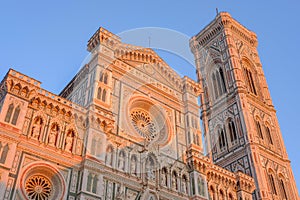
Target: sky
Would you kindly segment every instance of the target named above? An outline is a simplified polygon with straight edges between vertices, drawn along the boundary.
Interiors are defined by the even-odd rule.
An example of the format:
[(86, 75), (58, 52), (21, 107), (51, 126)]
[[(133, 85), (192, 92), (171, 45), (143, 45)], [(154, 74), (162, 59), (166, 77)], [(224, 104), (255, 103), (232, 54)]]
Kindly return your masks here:
[[(196, 34), (216, 17), (216, 7), (220, 11), (228, 11), (232, 17), (257, 34), (259, 43), (258, 48), (259, 54), (263, 67), (277, 114), (282, 133), (298, 187), (300, 187), (300, 150), (299, 146), (300, 137), (298, 125), (300, 124), (299, 81), (300, 66), (298, 61), (300, 40), (300, 22), (299, 11), (300, 1), (296, 0), (278, 1), (280, 0), (268, 1), (255, 0), (249, 1), (195, 0), (179, 1), (160, 0), (144, 1), (140, 0), (124, 1), (99, 1), (95, 0), (77, 1), (66, 0), (62, 1), (35, 1), (31, 0), (23, 1), (0, 1), (0, 77), (4, 77), (9, 68), (13, 68), (42, 82), (42, 87), (54, 93), (58, 94), (77, 72), (88, 56), (86, 45), (88, 40), (97, 29), (101, 26), (116, 34), (126, 36), (123, 32), (142, 29), (146, 31), (145, 27), (157, 27), (163, 30), (179, 33), (188, 38)], [(157, 51), (169, 65), (182, 75), (187, 75), (194, 77), (195, 70), (189, 61), (171, 52), (158, 47)], [(155, 33), (150, 33), (141, 42), (146, 44), (155, 42)]]

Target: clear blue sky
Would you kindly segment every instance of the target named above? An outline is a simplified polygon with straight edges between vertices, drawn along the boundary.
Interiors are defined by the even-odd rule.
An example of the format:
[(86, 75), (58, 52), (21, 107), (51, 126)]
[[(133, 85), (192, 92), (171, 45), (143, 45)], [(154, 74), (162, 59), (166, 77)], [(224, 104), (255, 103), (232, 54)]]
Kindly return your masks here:
[[(257, 33), (259, 42), (259, 53), (267, 79), (283, 135), (298, 187), (300, 187), (300, 150), (299, 146), (300, 136), (298, 124), (300, 124), (299, 83), (300, 66), (297, 60), (299, 58), (300, 32), (299, 1), (264, 1), (260, 0), (246, 1), (227, 1), (217, 0), (171, 1), (166, 0), (138, 1), (101, 1), (97, 0), (79, 1), (12, 1), (0, 1), (0, 22), (1, 26), (0, 49), (0, 76), (4, 76), (9, 68), (13, 68), (43, 82), (42, 86), (57, 94), (77, 71), (83, 60), (88, 54), (86, 50), (86, 43), (100, 25), (114, 33), (118, 33), (135, 28), (148, 27), (159, 27), (172, 29), (191, 36), (197, 33), (215, 17), (217, 6), (222, 11), (227, 11), (243, 25)], [(167, 62), (179, 72), (185, 72), (185, 62), (166, 54), (162, 54)], [(195, 69), (191, 69), (188, 73), (192, 75)]]

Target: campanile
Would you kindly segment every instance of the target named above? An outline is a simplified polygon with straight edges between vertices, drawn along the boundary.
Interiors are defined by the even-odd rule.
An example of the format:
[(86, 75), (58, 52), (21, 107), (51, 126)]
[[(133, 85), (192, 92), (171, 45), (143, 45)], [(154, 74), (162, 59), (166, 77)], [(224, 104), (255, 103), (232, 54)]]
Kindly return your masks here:
[(217, 15), (215, 19), (199, 33), (191, 38), (190, 43), (190, 48), (194, 55), (196, 64), (198, 81), (202, 85), (203, 91), (201, 95), (201, 117), (203, 121), (204, 130), (204, 134), (207, 141), (207, 150), (211, 159), (214, 163), (234, 172), (240, 171), (252, 176), (255, 180), (257, 188), (253, 194), (253, 199), (262, 199), (266, 200), (277, 199), (298, 199), (298, 192), (276, 115), (276, 111), (274, 108), (257, 50), (258, 44), (256, 34), (246, 28), (234, 19), (226, 12), (222, 12)]

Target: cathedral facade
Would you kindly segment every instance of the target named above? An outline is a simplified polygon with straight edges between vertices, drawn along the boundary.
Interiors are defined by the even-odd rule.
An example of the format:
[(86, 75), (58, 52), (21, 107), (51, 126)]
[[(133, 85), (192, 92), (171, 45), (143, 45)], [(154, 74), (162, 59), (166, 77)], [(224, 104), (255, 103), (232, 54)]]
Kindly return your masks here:
[[(191, 49), (195, 56), (198, 76), (198, 82), (186, 77), (181, 77), (151, 49), (123, 43), (119, 37), (100, 27), (89, 41), (87, 46), (91, 57), (58, 96), (41, 88), (41, 82), (12, 69), (8, 71), (0, 85), (0, 199), (33, 200), (59, 199), (106, 200), (178, 200), (182, 199), (201, 200), (209, 199), (218, 200), (283, 199), (298, 199), (297, 190), (280, 132), (275, 114), (256, 50), (257, 42), (254, 33), (247, 30), (230, 17), (227, 13), (219, 13), (216, 19), (190, 41)], [(208, 142), (209, 156), (204, 155), (200, 122), (200, 116), (203, 121), (203, 130)], [(201, 113), (199, 114), (199, 95), (201, 99)], [(244, 53), (248, 60), (243, 63)], [(210, 54), (209, 58), (204, 56)]]

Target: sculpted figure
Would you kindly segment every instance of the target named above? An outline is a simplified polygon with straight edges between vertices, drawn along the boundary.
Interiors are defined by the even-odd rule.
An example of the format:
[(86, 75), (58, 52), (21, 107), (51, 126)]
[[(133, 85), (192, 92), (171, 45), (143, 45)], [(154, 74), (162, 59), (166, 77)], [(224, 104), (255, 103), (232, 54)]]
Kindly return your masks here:
[(72, 133), (69, 133), (66, 138), (66, 142), (65, 149), (66, 151), (70, 151), (71, 152), (72, 151), (73, 141), (74, 139)]
[(32, 129), (32, 138), (36, 140), (38, 140), (40, 133), (41, 125), (39, 124), (35, 124)]
[(48, 138), (48, 144), (52, 146), (55, 146), (57, 136), (58, 132), (56, 126), (54, 126), (50, 131)]

